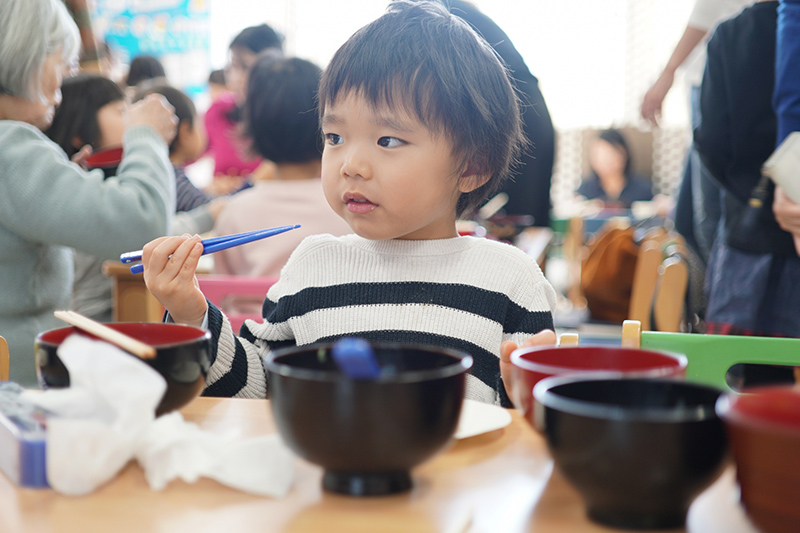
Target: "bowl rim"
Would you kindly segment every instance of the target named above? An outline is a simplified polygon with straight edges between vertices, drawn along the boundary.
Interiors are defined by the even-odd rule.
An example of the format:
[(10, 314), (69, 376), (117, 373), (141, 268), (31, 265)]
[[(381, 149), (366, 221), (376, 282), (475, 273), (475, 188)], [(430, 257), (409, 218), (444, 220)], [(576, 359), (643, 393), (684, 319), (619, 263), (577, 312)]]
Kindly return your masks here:
[[(426, 351), (435, 351), (451, 356), (457, 360), (455, 363), (442, 367), (431, 369), (407, 371), (400, 374), (382, 375), (375, 379), (365, 380), (351, 380), (356, 381), (386, 383), (409, 383), (449, 378), (469, 371), (473, 364), (473, 357), (465, 352), (450, 348), (418, 343), (408, 343), (369, 341), (373, 347), (387, 349), (407, 348)], [(275, 361), (279, 357), (299, 351), (308, 351), (324, 349), (330, 349), (334, 341), (279, 348), (263, 356), (264, 365), (268, 372), (272, 372), (285, 377), (290, 377), (313, 381), (329, 382), (340, 381), (344, 374), (333, 370), (320, 370), (295, 367)]]
[(734, 409), (736, 403), (745, 395), (763, 394), (773, 390), (793, 390), (794, 385), (775, 385), (773, 386), (764, 386), (751, 389), (742, 393), (730, 392), (724, 394), (718, 398), (715, 408), (719, 417), (728, 425), (759, 431), (767, 431), (771, 433), (794, 436), (800, 436), (800, 426), (792, 426), (746, 414)]
[[(517, 348), (511, 353), (510, 360), (512, 365), (523, 370), (552, 375), (561, 375), (569, 373), (617, 373), (629, 376), (655, 377), (672, 375), (676, 372), (685, 371), (688, 366), (688, 357), (681, 353), (664, 350), (655, 350), (615, 346), (577, 346), (561, 347), (553, 344)], [(582, 349), (598, 349), (605, 351), (645, 352), (672, 357), (678, 361), (678, 367), (661, 366), (648, 369), (640, 369), (628, 371), (624, 371), (617, 369), (601, 369), (579, 368), (549, 365), (526, 360), (521, 357), (532, 352), (544, 351), (553, 349), (561, 350)]]
[[(548, 377), (538, 382), (533, 389), (534, 409), (540, 410), (541, 415), (545, 409), (554, 409), (573, 415), (596, 419), (616, 421), (673, 423), (682, 422), (698, 422), (718, 418), (715, 408), (718, 399), (724, 393), (721, 389), (709, 385), (672, 378), (632, 377), (628, 374), (620, 373), (585, 373)], [(658, 408), (654, 407), (646, 408), (594, 403), (590, 401), (572, 399), (557, 395), (552, 389), (558, 386), (579, 382), (642, 382), (665, 383), (717, 393), (716, 399), (708, 404), (685, 407)], [(543, 421), (543, 416), (537, 417)]]
[[(148, 343), (156, 349), (163, 348), (171, 348), (187, 342), (210, 341), (211, 337), (210, 331), (206, 329), (198, 327), (168, 322), (124, 322), (124, 324), (156, 324), (170, 326), (177, 326), (183, 328), (194, 329), (200, 334), (190, 339), (175, 342), (154, 344)], [(88, 337), (85, 332), (81, 333), (81, 329), (75, 326), (66, 326), (64, 327), (55, 328), (40, 332), (36, 336), (36, 342), (40, 345), (57, 347), (62, 344), (42, 339), (44, 335), (58, 331), (72, 329), (73, 333), (78, 332)], [(115, 324), (122, 322), (104, 324), (111, 327)]]

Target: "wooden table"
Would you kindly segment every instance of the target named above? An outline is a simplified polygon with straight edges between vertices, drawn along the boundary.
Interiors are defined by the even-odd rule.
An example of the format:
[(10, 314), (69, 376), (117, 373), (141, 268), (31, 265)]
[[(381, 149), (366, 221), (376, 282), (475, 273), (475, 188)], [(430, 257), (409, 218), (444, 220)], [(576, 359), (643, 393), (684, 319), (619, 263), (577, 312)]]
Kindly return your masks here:
[[(532, 531), (583, 533), (612, 531), (586, 520), (580, 497), (554, 468), (542, 438), (514, 411), (512, 424), (501, 430), (455, 442), (447, 451), (414, 470), (415, 487), (410, 493), (388, 497), (359, 499), (324, 493), (321, 489), (321, 469), (298, 459), (294, 486), (283, 500), (252, 496), (203, 478), (193, 485), (175, 480), (161, 493), (150, 490), (138, 465), (129, 464), (114, 481), (85, 497), (67, 497), (49, 490), (18, 489), (0, 473), (0, 529), (3, 533), (96, 532), (216, 533), (309, 532), (382, 533), (386, 532), (509, 533)], [(183, 410), (185, 418), (214, 433), (236, 429), (246, 437), (275, 431), (266, 400), (250, 400), (200, 398)], [(689, 514), (687, 530), (691, 532), (754, 533), (739, 504), (733, 472), (731, 468), (694, 502)], [(459, 527), (467, 517), (471, 517), (470, 528)]]

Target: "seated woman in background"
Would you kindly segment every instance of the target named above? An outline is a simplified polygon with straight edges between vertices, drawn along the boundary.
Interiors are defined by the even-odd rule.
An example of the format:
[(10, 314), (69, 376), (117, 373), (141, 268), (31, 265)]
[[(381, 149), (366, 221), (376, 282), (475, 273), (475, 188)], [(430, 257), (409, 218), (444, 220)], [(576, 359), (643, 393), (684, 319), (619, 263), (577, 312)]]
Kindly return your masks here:
[(317, 66), (305, 60), (268, 54), (260, 57), (250, 72), (244, 114), (245, 132), (252, 141), (252, 150), (276, 164), (273, 179), (256, 181), (252, 188), (236, 194), (220, 216), (214, 232), (222, 235), (286, 225), (300, 224), (301, 228), (273, 238), (218, 252), (215, 257), (215, 273), (254, 276), (277, 276), (297, 245), (308, 235), (326, 233), (338, 236), (351, 233), (349, 226), (331, 209), (324, 196), (321, 180), (321, 135), (319, 130), (315, 96), (321, 73)]
[[(62, 103), (57, 109), (50, 127), (44, 132), (71, 157), (87, 144), (93, 150), (122, 146), (126, 128), (125, 117), (128, 107), (123, 90), (111, 80), (100, 75), (84, 74), (65, 80), (62, 86)], [(190, 183), (182, 169), (185, 163), (198, 157), (205, 149), (205, 136), (190, 99), (178, 89), (161, 87), (150, 91), (164, 96), (174, 109), (179, 121), (177, 134), (169, 145), (170, 157), (176, 175), (176, 216), (172, 219), (171, 233), (205, 233), (213, 228), (215, 218), (228, 199), (211, 200)], [(75, 277), (70, 308), (101, 322), (112, 321), (112, 280), (102, 274), (102, 265), (107, 257), (75, 251)], [(107, 180), (115, 179), (116, 169), (106, 169)]]
[(162, 97), (153, 96), (132, 107), (126, 115), (127, 126), (123, 139), (125, 153), (115, 181), (103, 181), (102, 171), (87, 172), (71, 161), (62, 150), (42, 133), (50, 124), (61, 95), (62, 76), (78, 59), (79, 35), (75, 24), (61, 0), (3, 0), (0, 4), (0, 177), (0, 304), (0, 332), (8, 341), (11, 359), (10, 379), (26, 387), (37, 387), (33, 342), (38, 333), (64, 325), (52, 312), (68, 308), (74, 276), (72, 248), (111, 259), (165, 233), (174, 210), (173, 171), (168, 159), (167, 145), (175, 135), (177, 118)]
[(608, 207), (617, 207), (629, 209), (634, 201), (648, 201), (653, 199), (652, 187), (647, 181), (634, 175), (631, 170), (631, 157), (627, 142), (621, 133), (615, 129), (608, 129), (603, 131), (591, 143), (589, 155), (591, 174), (585, 179), (576, 192), (588, 200), (600, 200)]

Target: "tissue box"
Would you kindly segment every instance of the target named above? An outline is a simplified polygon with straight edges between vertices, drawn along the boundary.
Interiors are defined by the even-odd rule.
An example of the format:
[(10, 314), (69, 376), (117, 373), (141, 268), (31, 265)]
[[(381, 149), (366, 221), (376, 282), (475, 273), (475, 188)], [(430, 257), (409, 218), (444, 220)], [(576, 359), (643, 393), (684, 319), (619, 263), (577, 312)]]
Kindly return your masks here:
[(0, 383), (0, 467), (7, 477), (19, 486), (31, 488), (49, 488), (46, 473), (46, 412), (23, 400), (19, 396), (23, 390), (18, 384), (12, 382)]

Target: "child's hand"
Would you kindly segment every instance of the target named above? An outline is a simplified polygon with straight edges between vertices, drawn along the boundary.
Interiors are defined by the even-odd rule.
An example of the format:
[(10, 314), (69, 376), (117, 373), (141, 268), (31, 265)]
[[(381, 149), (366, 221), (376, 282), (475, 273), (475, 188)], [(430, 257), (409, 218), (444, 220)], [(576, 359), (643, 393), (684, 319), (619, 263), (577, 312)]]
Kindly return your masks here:
[(152, 241), (143, 248), (144, 279), (149, 290), (168, 311), (176, 323), (201, 326), (207, 309), (207, 303), (195, 277), (195, 271), (203, 251), (199, 236), (184, 235), (176, 237), (164, 237)]
[[(511, 375), (513, 367), (510, 360), (511, 353), (519, 347), (513, 341), (506, 341), (502, 343), (500, 351), (500, 367), (501, 377), (505, 386), (509, 398), (512, 398), (510, 389), (511, 383)], [(554, 345), (558, 342), (554, 331), (547, 329), (537, 333), (523, 342), (522, 347), (531, 346)]]

